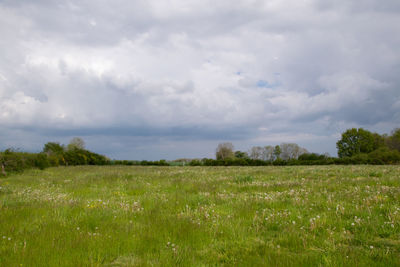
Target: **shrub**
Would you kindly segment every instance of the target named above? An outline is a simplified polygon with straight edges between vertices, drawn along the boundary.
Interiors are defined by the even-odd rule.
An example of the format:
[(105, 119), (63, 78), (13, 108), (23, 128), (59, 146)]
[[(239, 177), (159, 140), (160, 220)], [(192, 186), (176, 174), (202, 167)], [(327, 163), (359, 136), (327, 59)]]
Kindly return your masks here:
[(50, 164), (47, 155), (43, 153), (38, 153), (40, 154), (36, 154), (36, 159), (35, 157), (34, 163), (35, 167), (39, 168), (40, 170), (44, 170), (46, 168), (50, 166)]

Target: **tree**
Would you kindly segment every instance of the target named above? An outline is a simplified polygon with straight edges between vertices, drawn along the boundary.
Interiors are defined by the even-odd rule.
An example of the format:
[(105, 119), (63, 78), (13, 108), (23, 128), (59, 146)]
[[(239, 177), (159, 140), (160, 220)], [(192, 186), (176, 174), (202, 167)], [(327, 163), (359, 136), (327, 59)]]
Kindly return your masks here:
[(336, 143), (338, 151), (338, 156), (341, 158), (346, 157), (350, 157), (362, 153), (367, 153), (372, 152), (375, 148), (375, 144), (374, 146), (375, 140), (374, 135), (370, 132), (361, 128), (356, 129), (356, 128), (346, 130), (342, 135), (340, 140)]
[(45, 153), (50, 156), (51, 155), (61, 155), (64, 151), (65, 150), (64, 146), (59, 144), (60, 143), (53, 142), (49, 142), (45, 144), (42, 152)]
[(263, 152), (262, 154), (263, 160), (268, 161), (272, 161), (273, 159), (274, 148), (271, 146), (266, 146), (263, 148)]
[(240, 159), (244, 159), (248, 158), (248, 153), (240, 151), (235, 151), (234, 155), (236, 159), (237, 158)]
[(384, 147), (386, 146), (385, 141), (385, 135), (381, 135), (377, 133), (372, 133), (373, 139), (374, 139), (373, 150), (380, 149), (378, 148)]
[(392, 131), (391, 136), (390, 136), (386, 138), (386, 142), (388, 147), (393, 150), (397, 150), (400, 151), (400, 128), (397, 128)]
[(274, 158), (274, 160), (275, 160), (279, 159), (282, 151), (281, 150), (280, 146), (278, 145), (277, 144), (274, 148), (273, 154)]
[(259, 146), (254, 146), (256, 147), (252, 147), (249, 153), (250, 158), (254, 160), (262, 160), (263, 154), (263, 148)]
[(283, 143), (280, 145), (281, 151), (281, 158), (284, 160), (297, 159), (301, 154), (308, 153), (308, 151), (304, 148), (303, 148), (298, 145), (294, 143)]
[(69, 151), (70, 150), (81, 149), (85, 149), (85, 143), (82, 138), (76, 137), (74, 137), (70, 142), (67, 147)]
[(216, 151), (216, 159), (218, 160), (222, 160), (234, 158), (234, 147), (232, 143), (228, 142), (224, 143), (220, 143), (217, 148)]

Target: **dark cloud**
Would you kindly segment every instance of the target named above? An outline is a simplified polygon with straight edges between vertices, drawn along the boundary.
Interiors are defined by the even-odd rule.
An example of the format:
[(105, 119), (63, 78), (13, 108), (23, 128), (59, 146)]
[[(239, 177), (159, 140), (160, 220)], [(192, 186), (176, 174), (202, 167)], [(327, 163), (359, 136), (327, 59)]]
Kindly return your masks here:
[(292, 141), (307, 146), (317, 152), (329, 152), (335, 155), (335, 142), (339, 134), (348, 127), (364, 127), (382, 133), (400, 125), (400, 55), (398, 51), (400, 44), (400, 5), (398, 1), (271, 1), (245, 0), (233, 3), (229, 1), (112, 1), (4, 1), (0, 2), (0, 48), (3, 52), (0, 56), (0, 124), (3, 130), (1, 147), (14, 146), (40, 151), (43, 142), (51, 139), (66, 143), (72, 136), (83, 136), (94, 150), (119, 158), (124, 157), (149, 158), (212, 155), (219, 141), (234, 141), (241, 150), (247, 146)]

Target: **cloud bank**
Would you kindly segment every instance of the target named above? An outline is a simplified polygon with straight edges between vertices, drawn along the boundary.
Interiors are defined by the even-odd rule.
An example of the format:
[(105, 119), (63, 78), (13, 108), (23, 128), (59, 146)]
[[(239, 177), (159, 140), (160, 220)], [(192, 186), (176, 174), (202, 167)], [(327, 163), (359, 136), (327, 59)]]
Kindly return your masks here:
[(89, 148), (114, 158), (137, 159), (152, 159), (186, 157), (212, 157), (218, 142), (231, 140), (238, 149), (246, 149), (253, 145), (278, 144), (282, 142), (296, 142), (312, 151), (336, 153), (335, 142), (347, 127), (362, 127), (382, 133), (400, 125), (400, 4), (397, 0), (379, 1), (311, 1), (277, 0), (267, 1), (249, 0), (234, 1), (125, 1), (4, 1), (0, 2), (0, 123), (1, 129), (0, 144), (3, 149), (12, 146), (39, 152), (46, 141), (67, 142), (73, 136), (82, 136)]

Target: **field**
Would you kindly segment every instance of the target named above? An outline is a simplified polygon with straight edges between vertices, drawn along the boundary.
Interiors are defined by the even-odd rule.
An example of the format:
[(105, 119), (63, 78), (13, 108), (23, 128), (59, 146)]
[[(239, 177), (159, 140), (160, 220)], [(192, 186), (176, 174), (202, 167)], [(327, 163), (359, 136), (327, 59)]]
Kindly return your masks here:
[(400, 266), (400, 166), (238, 167), (123, 167), (116, 166), (97, 167), (95, 166), (51, 168), (43, 171), (33, 170), (0, 179), (0, 266), (240, 266)]

